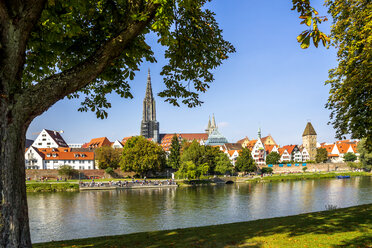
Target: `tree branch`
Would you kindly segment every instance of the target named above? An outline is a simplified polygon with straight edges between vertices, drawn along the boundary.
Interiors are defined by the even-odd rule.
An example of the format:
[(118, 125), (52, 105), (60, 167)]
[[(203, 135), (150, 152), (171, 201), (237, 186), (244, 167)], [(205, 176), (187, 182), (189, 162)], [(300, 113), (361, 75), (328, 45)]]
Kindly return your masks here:
[(141, 34), (146, 27), (154, 18), (159, 5), (149, 1), (146, 7), (145, 13), (150, 17), (143, 21), (133, 21), (121, 32), (115, 37), (109, 40), (104, 44), (91, 56), (84, 61), (73, 67), (67, 70), (49, 77), (32, 87), (19, 98), (18, 103), (26, 112), (25, 118), (27, 122), (31, 122), (33, 118), (41, 114), (58, 101), (68, 95), (86, 86), (99, 76), (110, 63), (121, 55), (124, 50), (129, 47), (131, 43), (137, 36)]

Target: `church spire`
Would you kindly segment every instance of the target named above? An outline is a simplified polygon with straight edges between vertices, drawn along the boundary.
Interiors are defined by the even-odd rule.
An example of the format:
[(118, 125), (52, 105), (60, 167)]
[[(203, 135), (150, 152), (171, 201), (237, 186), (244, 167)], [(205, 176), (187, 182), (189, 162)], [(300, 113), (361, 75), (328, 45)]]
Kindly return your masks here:
[(151, 82), (150, 69), (148, 69), (147, 84), (146, 88), (146, 92), (145, 99), (149, 100), (153, 98), (152, 87)]
[(145, 97), (143, 101), (143, 116), (141, 124), (141, 135), (147, 138), (153, 138), (154, 141), (159, 142), (159, 124), (156, 120), (156, 107), (155, 100), (153, 96), (151, 81), (150, 70), (149, 68), (148, 73), (146, 91)]
[(214, 113), (213, 112), (212, 123), (212, 127), (214, 128), (218, 127), (216, 125)]

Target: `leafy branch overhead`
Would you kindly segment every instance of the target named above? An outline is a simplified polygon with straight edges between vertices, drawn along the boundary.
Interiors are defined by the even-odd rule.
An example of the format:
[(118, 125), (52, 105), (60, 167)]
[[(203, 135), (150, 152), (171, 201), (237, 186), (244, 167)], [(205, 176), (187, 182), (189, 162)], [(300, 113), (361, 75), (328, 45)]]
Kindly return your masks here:
[(293, 0), (293, 6), (292, 10), (296, 10), (300, 14), (299, 18), (303, 20), (299, 24), (304, 24), (310, 28), (306, 30), (301, 33), (301, 34), (297, 36), (297, 41), (301, 44), (301, 48), (306, 49), (310, 46), (311, 38), (314, 44), (317, 48), (320, 41), (321, 41), (324, 47), (328, 47), (330, 43), (330, 38), (325, 34), (319, 30), (318, 25), (323, 22), (328, 20), (326, 16), (319, 16), (319, 14), (310, 4), (310, 0)]
[[(224, 39), (220, 28), (215, 18), (215, 14), (206, 7), (207, 0), (194, 1), (188, 0), (154, 0), (142, 1), (108, 0), (92, 1), (70, 0), (48, 0), (37, 23), (34, 27), (27, 43), (26, 60), (22, 88), (27, 89), (53, 76), (78, 67), (96, 55), (98, 50), (111, 41), (116, 40), (122, 32), (138, 22), (147, 23), (127, 47), (120, 49), (114, 59), (107, 63), (99, 73), (95, 72), (91, 74), (92, 78), (89, 82), (79, 87), (73, 92), (59, 97), (77, 98), (84, 97), (79, 111), (86, 111), (90, 110), (96, 112), (98, 119), (107, 117), (106, 109), (112, 107), (105, 96), (111, 93), (116, 93), (125, 98), (132, 98), (129, 81), (134, 79), (136, 72), (143, 61), (156, 62), (153, 52), (147, 42), (149, 32), (157, 34), (159, 43), (166, 48), (164, 56), (167, 62), (163, 67), (161, 72), (166, 89), (158, 94), (166, 101), (176, 106), (184, 104), (191, 108), (203, 104), (198, 95), (207, 91), (214, 79), (212, 72), (217, 67), (233, 53), (235, 49), (232, 44)], [(293, 0), (293, 8), (301, 14), (300, 18), (305, 18), (303, 22), (308, 26), (312, 23), (312, 30), (304, 31), (298, 38), (302, 48), (308, 47), (311, 35), (315, 44), (322, 40), (324, 45), (329, 41), (328, 37), (318, 30), (317, 24), (322, 22), (326, 18), (317, 17), (317, 13), (307, 1)]]

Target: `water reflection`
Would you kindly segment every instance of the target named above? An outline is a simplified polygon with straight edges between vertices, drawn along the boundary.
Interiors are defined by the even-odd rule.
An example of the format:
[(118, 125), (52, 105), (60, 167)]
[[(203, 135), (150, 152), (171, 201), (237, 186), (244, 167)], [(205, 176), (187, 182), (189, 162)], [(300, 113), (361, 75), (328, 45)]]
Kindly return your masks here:
[(372, 176), (345, 180), (330, 179), (289, 182), (253, 184), (242, 184), (208, 187), (186, 188), (171, 188), (105, 191), (95, 191), (76, 193), (29, 193), (28, 198), (31, 230), (33, 242), (37, 242), (129, 233), (154, 230), (180, 228), (194, 226), (209, 225), (297, 214), (307, 212), (323, 210), (328, 203), (340, 207), (371, 203), (372, 199), (371, 191), (372, 183)]

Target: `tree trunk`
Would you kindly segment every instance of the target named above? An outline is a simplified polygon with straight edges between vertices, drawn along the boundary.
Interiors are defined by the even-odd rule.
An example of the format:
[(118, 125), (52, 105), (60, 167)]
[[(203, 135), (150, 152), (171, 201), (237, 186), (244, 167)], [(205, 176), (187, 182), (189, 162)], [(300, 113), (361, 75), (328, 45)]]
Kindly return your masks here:
[(22, 111), (18, 109), (17, 115), (13, 115), (17, 109), (10, 105), (0, 99), (0, 247), (31, 247), (26, 190), (25, 181), (25, 164), (24, 160), (25, 142), (25, 136), (28, 124), (23, 121), (23, 118), (20, 118)]

